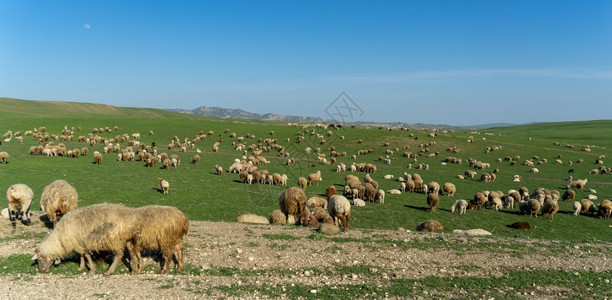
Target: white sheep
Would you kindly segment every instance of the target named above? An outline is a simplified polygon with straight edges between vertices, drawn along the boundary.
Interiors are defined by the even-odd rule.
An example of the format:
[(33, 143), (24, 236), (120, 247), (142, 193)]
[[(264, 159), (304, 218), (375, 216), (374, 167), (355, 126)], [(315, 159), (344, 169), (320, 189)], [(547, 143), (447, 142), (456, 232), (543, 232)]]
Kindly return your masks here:
[(329, 199), (328, 210), (330, 215), (334, 220), (334, 224), (338, 225), (337, 219), (342, 222), (343, 231), (345, 232), (348, 230), (350, 219), (351, 210), (351, 206), (349, 201), (346, 197), (339, 195), (334, 195)]
[(164, 194), (168, 194), (169, 186), (169, 182), (161, 178), (158, 178), (157, 181), (160, 185), (161, 189), (163, 193)]
[(390, 194), (400, 195), (402, 192), (400, 190), (396, 189), (391, 189), (386, 192)]
[(582, 206), (580, 202), (576, 201), (574, 201), (573, 206), (574, 211), (574, 215), (577, 216), (579, 215), (582, 209)]
[(17, 183), (10, 186), (7, 190), (7, 194), (9, 218), (11, 221), (13, 228), (16, 228), (16, 220), (21, 220), (23, 224), (27, 225), (29, 226), (31, 222), (30, 217), (30, 210), (34, 194), (31, 188), (24, 184)]
[(458, 199), (452, 204), (451, 208), (451, 212), (454, 212), (458, 207), (459, 209), (459, 213), (464, 215), (468, 206), (468, 202), (466, 200), (462, 199)]
[(381, 189), (378, 189), (375, 196), (375, 200), (377, 203), (384, 204), (385, 196), (385, 191)]
[(530, 173), (537, 174), (539, 174), (539, 169), (535, 168), (531, 168), (530, 171)]

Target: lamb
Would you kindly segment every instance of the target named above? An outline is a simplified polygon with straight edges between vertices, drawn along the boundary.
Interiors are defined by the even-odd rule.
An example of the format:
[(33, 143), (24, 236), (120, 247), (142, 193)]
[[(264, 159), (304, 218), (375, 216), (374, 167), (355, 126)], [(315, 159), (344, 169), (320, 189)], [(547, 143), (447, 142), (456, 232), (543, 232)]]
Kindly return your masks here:
[(76, 209), (66, 214), (54, 229), (36, 249), (36, 253), (31, 259), (37, 261), (39, 271), (44, 273), (48, 271), (53, 262), (75, 253), (84, 256), (87, 260), (90, 274), (94, 274), (95, 266), (91, 257), (91, 252), (109, 251), (115, 255), (112, 263), (104, 275), (112, 274), (124, 255), (124, 248), (141, 233), (142, 223), (140, 217), (135, 217), (136, 213), (134, 209), (118, 204), (103, 203)]
[(7, 190), (7, 194), (9, 218), (12, 224), (13, 229), (17, 228), (16, 227), (16, 220), (20, 220), (25, 225), (29, 226), (31, 222), (30, 217), (30, 210), (34, 194), (31, 188), (24, 184), (18, 183), (10, 186)]
[(580, 202), (576, 201), (574, 201), (573, 206), (574, 211), (574, 215), (577, 216), (579, 215), (582, 208), (582, 206)]
[(163, 194), (168, 194), (169, 186), (169, 182), (161, 178), (158, 178), (157, 181), (160, 184), (161, 192), (163, 192)]
[(307, 200), (305, 205), (308, 207), (321, 207), (327, 210), (328, 200), (320, 197), (315, 197), (317, 196), (313, 197), (312, 197)]
[(461, 214), (465, 214), (468, 204), (468, 203), (466, 200), (462, 199), (458, 199), (452, 204), (451, 208), (451, 212), (453, 212), (457, 209), (455, 208), (459, 208), (459, 213)]
[(133, 242), (133, 248), (130, 253), (131, 257), (130, 261), (132, 274), (142, 271), (143, 265), (143, 261), (141, 255), (141, 250), (160, 250), (165, 260), (160, 272), (162, 274), (168, 271), (169, 265), (175, 249), (177, 253), (177, 270), (181, 270), (184, 266), (182, 241), (188, 231), (189, 225), (189, 220), (181, 211), (174, 207), (168, 206), (151, 205), (142, 207), (135, 210), (142, 223), (142, 228), (136, 237)]
[(321, 182), (322, 181), (321, 172), (319, 169), (316, 173), (313, 173), (309, 174), (308, 179), (308, 185), (312, 185), (313, 182), (317, 182), (316, 183), (318, 187), (319, 182)]
[(446, 182), (443, 187), (444, 192), (447, 196), (452, 197), (453, 197), (456, 191), (456, 188), (454, 184), (449, 182)]
[(382, 204), (384, 204), (385, 196), (385, 191), (381, 189), (378, 189), (374, 198), (375, 202)]
[(295, 220), (298, 220), (306, 208), (305, 205), (307, 201), (306, 195), (302, 189), (295, 187), (290, 187), (281, 193), (279, 197), (279, 205), (280, 209), (289, 221), (289, 215), (293, 216)]
[(47, 217), (54, 227), (63, 215), (77, 208), (78, 196), (77, 190), (67, 182), (64, 180), (56, 180), (45, 187), (41, 193), (40, 204), (41, 209), (45, 212)]
[(427, 196), (427, 204), (428, 204), (430, 208), (430, 212), (435, 212), (436, 209), (439, 203), (439, 199), (437, 193), (429, 193)]
[(9, 157), (9, 154), (6, 152), (2, 151), (1, 153), (0, 151), (0, 160), (2, 164), (6, 164)]
[(338, 219), (342, 222), (343, 232), (347, 231), (349, 226), (351, 211), (351, 207), (350, 203), (346, 197), (339, 195), (334, 195), (329, 199), (328, 208), (329, 215), (333, 218), (334, 224), (338, 225), (336, 221)]

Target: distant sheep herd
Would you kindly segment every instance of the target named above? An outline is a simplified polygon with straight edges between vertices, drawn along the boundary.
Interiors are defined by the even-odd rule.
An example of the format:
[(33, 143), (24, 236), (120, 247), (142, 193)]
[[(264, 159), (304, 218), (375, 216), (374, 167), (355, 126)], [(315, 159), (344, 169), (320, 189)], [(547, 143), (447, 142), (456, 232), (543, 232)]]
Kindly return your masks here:
[[(289, 147), (281, 145), (278, 139), (260, 138), (249, 144), (256, 136), (249, 133), (241, 137), (227, 129), (223, 132), (234, 140), (230, 146), (240, 154), (225, 171), (237, 175), (241, 183), (248, 185), (258, 184), (285, 187), (278, 199), (278, 209), (273, 210), (267, 218), (245, 213), (237, 219), (241, 222), (297, 224), (307, 226), (318, 226), (320, 230), (349, 229), (352, 207), (362, 207), (368, 202), (384, 205), (386, 196), (407, 193), (423, 193), (430, 212), (435, 212), (440, 204), (440, 195), (453, 198), (458, 190), (453, 182), (439, 183), (435, 181), (425, 182), (419, 174), (405, 172), (398, 176), (391, 174), (376, 176), (377, 166), (371, 162), (340, 162), (336, 160), (349, 157), (346, 152), (337, 151), (333, 145), (323, 149), (314, 146), (305, 148), (304, 155), (316, 154), (316, 161), (311, 167), (334, 165), (333, 170), (337, 172), (364, 172), (363, 181), (355, 174), (348, 174), (338, 189), (333, 184), (326, 188), (325, 197), (307, 197), (304, 190), (324, 182), (321, 170), (296, 178), (262, 169), (271, 162), (262, 154), (276, 151), (289, 168), (300, 162), (288, 152)], [(104, 250), (113, 253), (115, 258), (105, 275), (112, 274), (128, 249), (131, 273), (139, 273), (143, 267), (141, 250), (160, 250), (164, 258), (161, 273), (165, 273), (172, 257), (176, 251), (179, 271), (184, 265), (182, 241), (188, 231), (189, 221), (181, 211), (171, 206), (150, 206), (131, 208), (116, 204), (99, 204), (79, 208), (77, 190), (64, 180), (56, 180), (45, 187), (41, 194), (40, 205), (45, 220), (54, 229), (36, 249), (35, 259), (41, 272), (47, 272), (53, 263), (77, 253), (81, 258), (81, 268), (85, 268), (85, 259), (91, 273), (96, 269), (91, 256)], [(94, 147), (101, 146), (101, 151), (93, 151), (93, 165), (103, 164), (103, 154), (115, 152), (117, 161), (140, 161), (146, 168), (161, 165), (161, 169), (169, 170), (180, 166), (181, 160), (178, 154), (159, 153), (156, 143), (148, 145), (139, 141), (140, 133), (117, 135), (113, 138), (104, 138), (99, 134), (117, 132), (119, 127), (94, 128), (88, 135), (74, 136), (75, 129), (65, 126), (61, 134), (50, 134), (43, 126), (24, 133), (8, 131), (4, 136), (4, 142), (10, 142), (13, 138), (23, 143), (23, 135), (30, 136), (40, 144), (29, 147), (29, 154), (51, 157), (86, 157)], [(472, 199), (456, 199), (450, 208), (450, 213), (466, 214), (467, 210), (480, 210), (488, 207), (494, 210), (516, 209), (519, 213), (536, 217), (540, 214), (548, 214), (551, 220), (559, 209), (558, 201), (573, 201), (574, 214), (588, 213), (609, 219), (612, 213), (612, 201), (605, 199), (596, 206), (596, 191), (590, 189), (588, 198), (577, 201), (575, 192), (584, 190), (589, 180), (569, 177), (564, 192), (539, 188), (531, 192), (524, 186), (507, 192), (486, 190), (476, 192)], [(27, 185), (18, 183), (10, 186), (7, 191), (8, 208), (3, 212), (15, 229), (18, 221), (30, 226), (34, 192)], [(441, 160), (442, 166), (466, 162), (470, 168), (456, 178), (462, 180), (477, 180), (487, 184), (496, 181), (499, 169), (485, 172), (492, 164), (471, 158), (465, 159), (449, 156)], [(167, 149), (181, 152), (196, 151), (190, 161), (195, 165), (200, 164), (202, 151), (195, 147), (197, 143), (215, 135), (214, 131), (201, 131), (192, 138), (172, 137)], [(319, 134), (317, 130), (340, 129), (340, 125), (304, 124), (294, 140), (298, 145), (309, 138), (317, 141), (318, 145), (326, 145), (328, 140), (335, 136), (332, 130)], [(441, 153), (432, 151), (437, 141), (418, 144), (419, 152), (406, 152), (402, 155), (409, 159), (408, 169), (428, 171), (431, 165), (417, 161), (423, 157), (436, 160)], [(397, 159), (394, 154), (400, 152), (400, 147), (392, 148), (390, 142), (384, 142), (385, 152), (377, 160), (386, 165)], [(547, 163), (547, 159), (534, 156), (523, 163), (535, 177), (541, 172), (534, 166)], [(398, 181), (398, 189), (383, 190), (373, 177)], [(591, 170), (588, 174), (609, 174), (611, 170), (605, 166), (601, 155), (595, 162), (599, 167)], [(169, 194), (170, 182), (158, 177), (159, 193)], [(68, 149), (61, 141), (74, 141), (82, 142), (87, 146)], [(497, 162), (509, 161), (512, 166), (521, 160), (520, 156), (507, 156)], [(216, 153), (225, 142), (222, 134), (210, 151)], [(8, 152), (0, 151), (0, 164), (8, 164), (10, 159)], [(501, 144), (485, 147), (485, 154), (502, 150)], [(350, 159), (373, 153), (372, 149), (357, 151)], [(220, 165), (214, 165), (214, 174), (222, 176), (225, 169)], [(452, 145), (445, 150), (455, 154), (462, 150)], [(512, 176), (514, 182), (522, 182), (522, 175)], [(430, 222), (421, 226), (443, 228)], [(560, 154), (554, 163), (564, 165)], [(436, 139), (439, 133), (435, 131), (427, 136)], [(471, 135), (466, 142), (474, 144), (475, 140)], [(590, 152), (592, 148), (585, 146), (581, 151)], [(405, 145), (401, 149), (408, 150), (411, 146)], [(365, 143), (361, 138), (356, 144)], [(296, 123), (287, 125), (300, 127)], [(411, 133), (410, 138), (418, 139)], [(153, 130), (147, 134), (153, 136)]]

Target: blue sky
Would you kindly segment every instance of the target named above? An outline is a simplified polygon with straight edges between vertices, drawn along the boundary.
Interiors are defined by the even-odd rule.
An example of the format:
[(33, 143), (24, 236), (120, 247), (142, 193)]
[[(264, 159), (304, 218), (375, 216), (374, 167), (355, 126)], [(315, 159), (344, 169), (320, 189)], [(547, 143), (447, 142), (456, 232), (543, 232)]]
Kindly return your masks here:
[(191, 109), (202, 105), (244, 109), (253, 112), (327, 117), (324, 110), (344, 91), (364, 112), (356, 120), (463, 125), (502, 122), (518, 123), (577, 120), (609, 119), (612, 113), (612, 1), (217, 1), (24, 1), (0, 0), (0, 96), (28, 99), (102, 103), (120, 106)]

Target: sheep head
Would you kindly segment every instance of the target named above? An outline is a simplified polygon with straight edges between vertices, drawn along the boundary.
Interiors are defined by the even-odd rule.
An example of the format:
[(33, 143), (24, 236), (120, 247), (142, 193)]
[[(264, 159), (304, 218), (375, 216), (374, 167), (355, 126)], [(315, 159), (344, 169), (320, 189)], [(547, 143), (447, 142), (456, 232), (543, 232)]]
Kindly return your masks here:
[(53, 260), (48, 257), (45, 256), (40, 254), (37, 250), (35, 255), (32, 257), (32, 261), (36, 261), (38, 265), (38, 268), (39, 272), (45, 273), (49, 271), (50, 268), (53, 263)]

